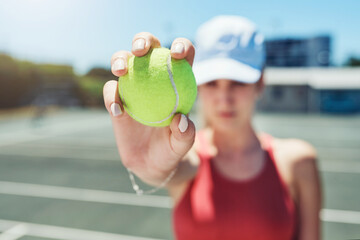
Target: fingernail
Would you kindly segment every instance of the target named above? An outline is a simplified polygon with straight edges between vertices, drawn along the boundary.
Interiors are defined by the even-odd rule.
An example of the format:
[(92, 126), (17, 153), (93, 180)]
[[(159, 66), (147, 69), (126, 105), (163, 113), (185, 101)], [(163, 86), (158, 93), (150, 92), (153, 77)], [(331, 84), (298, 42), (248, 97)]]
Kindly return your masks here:
[(119, 104), (115, 103), (112, 103), (111, 107), (111, 111), (113, 116), (117, 116), (121, 114), (122, 114), (122, 112)]
[(186, 131), (188, 127), (188, 122), (186, 116), (183, 114), (181, 114), (181, 117), (178, 127), (180, 131), (181, 133), (182, 131), (182, 133)]
[(133, 44), (133, 51), (143, 50), (145, 47), (145, 40), (141, 38), (139, 39), (137, 39)]
[(125, 63), (123, 59), (121, 58), (120, 58), (116, 60), (113, 65), (113, 69), (116, 71), (123, 70), (125, 69)]
[(176, 43), (173, 48), (173, 53), (177, 53), (180, 54), (184, 52), (184, 45), (181, 43)]

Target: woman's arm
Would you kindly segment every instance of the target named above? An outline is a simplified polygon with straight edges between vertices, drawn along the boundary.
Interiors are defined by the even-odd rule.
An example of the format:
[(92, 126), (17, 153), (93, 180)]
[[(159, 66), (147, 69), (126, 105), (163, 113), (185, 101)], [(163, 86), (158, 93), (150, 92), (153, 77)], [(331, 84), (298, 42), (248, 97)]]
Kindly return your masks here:
[(195, 143), (194, 145), (191, 149), (180, 162), (179, 165), (178, 169), (176, 173), (169, 183), (166, 185), (169, 195), (172, 199), (175, 207), (177, 203), (181, 198), (185, 192), (186, 189), (189, 183), (196, 175), (200, 164), (200, 160), (195, 150)]
[(183, 183), (193, 179), (197, 173), (198, 168), (200, 163), (200, 160), (196, 152), (195, 147), (195, 143), (193, 146), (180, 162), (176, 173), (166, 186), (169, 189)]
[(295, 184), (297, 192), (298, 211), (299, 215), (298, 236), (298, 240), (316, 240), (321, 239), (321, 230), (320, 211), (322, 207), (322, 197), (320, 177), (317, 166), (317, 155), (315, 150), (311, 145), (306, 142), (298, 140), (297, 145), (294, 155), (297, 155), (296, 159), (294, 162), (294, 170)]

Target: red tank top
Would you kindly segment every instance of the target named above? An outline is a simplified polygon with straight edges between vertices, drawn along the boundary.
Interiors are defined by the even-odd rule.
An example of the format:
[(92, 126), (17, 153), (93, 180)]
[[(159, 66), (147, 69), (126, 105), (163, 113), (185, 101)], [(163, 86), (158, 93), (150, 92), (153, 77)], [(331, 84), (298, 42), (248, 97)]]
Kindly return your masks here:
[(264, 133), (263, 144), (267, 156), (265, 165), (258, 175), (248, 180), (243, 181), (233, 180), (224, 176), (219, 172), (215, 168), (208, 153), (207, 146), (202, 131), (199, 131), (197, 135), (200, 145), (198, 153), (201, 162), (198, 171), (197, 175), (189, 184), (184, 195), (174, 208), (172, 217), (173, 223), (173, 230), (176, 240), (232, 240), (236, 239), (247, 240), (290, 240), (294, 238), (296, 222), (296, 214), (295, 205), (284, 182), (279, 174), (275, 163), (271, 145), (271, 136)]

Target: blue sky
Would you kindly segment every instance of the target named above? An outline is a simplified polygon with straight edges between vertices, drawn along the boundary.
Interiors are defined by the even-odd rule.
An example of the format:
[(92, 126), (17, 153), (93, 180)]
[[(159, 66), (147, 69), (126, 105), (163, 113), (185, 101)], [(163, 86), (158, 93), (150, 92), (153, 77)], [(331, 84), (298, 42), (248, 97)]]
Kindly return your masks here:
[(163, 44), (169, 44), (175, 37), (186, 37), (193, 40), (197, 28), (200, 24), (214, 16), (222, 14), (240, 15), (247, 17), (256, 23), (260, 31), (268, 38), (289, 36), (304, 37), (309, 37), (320, 34), (330, 34), (333, 38), (332, 46), (333, 50), (332, 56), (334, 64), (341, 64), (351, 55), (360, 56), (360, 0), (330, 1), (312, 1), (306, 0), (298, 1), (278, 0), (280, 1), (258, 0), (245, 1), (239, 0), (221, 0), (215, 1), (207, 0), (152, 0), (21, 0), (0, 0), (0, 52), (4, 52), (21, 59), (39, 62), (47, 62), (73, 65), (78, 73), (84, 73), (93, 66), (109, 67), (110, 58), (113, 53), (121, 49), (130, 50), (132, 38), (137, 32), (146, 31), (150, 32), (157, 36)]

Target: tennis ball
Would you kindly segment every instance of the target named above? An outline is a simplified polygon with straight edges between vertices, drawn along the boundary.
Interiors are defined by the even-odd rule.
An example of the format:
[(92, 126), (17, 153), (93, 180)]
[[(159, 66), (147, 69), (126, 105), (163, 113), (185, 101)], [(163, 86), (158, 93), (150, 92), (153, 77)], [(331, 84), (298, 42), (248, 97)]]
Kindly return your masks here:
[(135, 120), (145, 125), (161, 127), (170, 125), (173, 118), (176, 113), (180, 113), (187, 114), (191, 109), (196, 99), (197, 93), (197, 87), (194, 75), (191, 67), (185, 59), (180, 60), (171, 58), (170, 50), (166, 48), (153, 48), (147, 55), (140, 57), (132, 56), (128, 62), (128, 72), (126, 75), (119, 77), (118, 89), (125, 111)]

